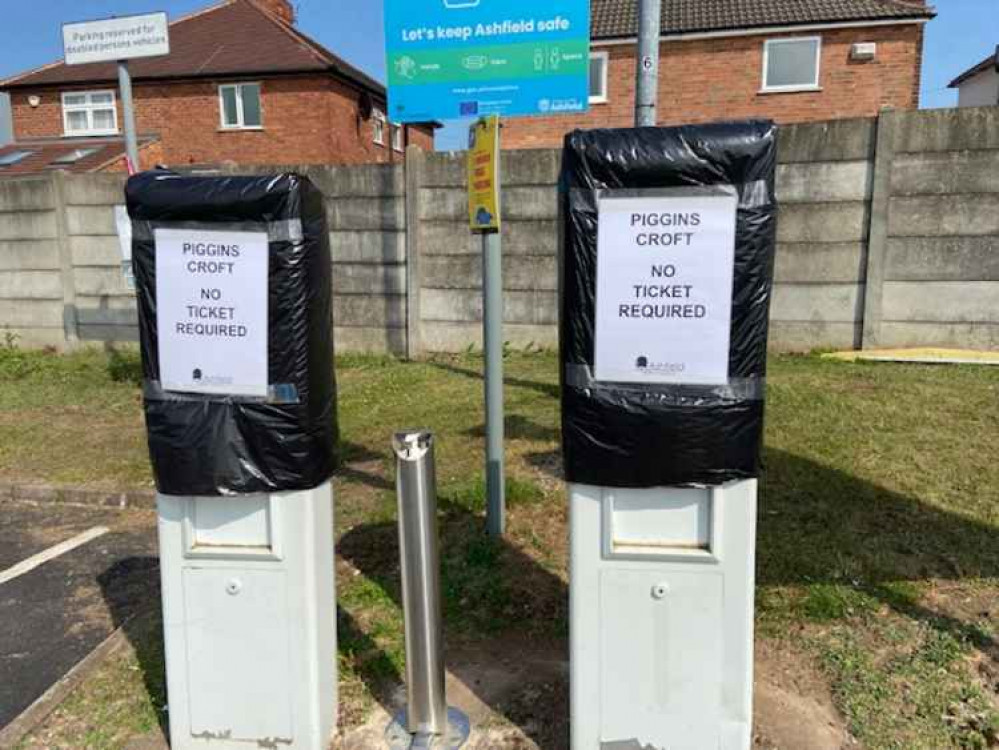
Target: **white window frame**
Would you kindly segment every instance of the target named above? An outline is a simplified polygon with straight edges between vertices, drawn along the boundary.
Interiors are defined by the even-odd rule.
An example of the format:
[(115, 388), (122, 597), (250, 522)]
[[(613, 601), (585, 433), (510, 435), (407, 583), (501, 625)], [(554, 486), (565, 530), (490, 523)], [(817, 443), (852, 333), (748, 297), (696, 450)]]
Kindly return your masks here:
[(405, 150), (405, 125), (398, 123), (390, 123), (390, 138), (392, 149), (397, 152), (403, 153)]
[(372, 136), (374, 144), (385, 147), (386, 143), (386, 130), (388, 127), (388, 121), (385, 113), (381, 110), (375, 109), (372, 116)]
[[(764, 44), (761, 93), (778, 93), (813, 92), (821, 90), (821, 65), (823, 41), (821, 36), (783, 37), (765, 40)], [(800, 84), (781, 86), (772, 86), (768, 84), (769, 60), (771, 46), (797, 42), (816, 42), (815, 78), (813, 84)]]
[[(264, 116), (262, 83), (258, 81), (242, 81), (238, 82), (218, 84), (219, 117), (220, 129), (225, 130), (249, 130), (254, 131), (263, 130), (263, 120)], [(260, 125), (246, 125), (245, 126), (242, 87), (256, 85), (259, 93)], [(225, 117), (225, 104), (222, 90), (234, 88), (236, 92), (236, 104), (237, 124), (227, 124)]]
[(590, 63), (595, 58), (602, 59), (603, 63), (602, 68), (602, 76), (601, 85), (602, 95), (590, 95), (589, 99), (589, 103), (594, 104), (604, 104), (609, 102), (609, 52), (605, 51), (591, 51), (590, 56)]
[[(71, 91), (61, 92), (61, 100), (64, 130), (64, 137), (95, 136), (115, 135), (119, 133), (116, 92), (112, 89), (105, 90)], [(113, 113), (113, 129), (98, 129), (93, 126), (93, 110), (105, 110), (110, 108)], [(87, 112), (88, 127), (84, 130), (71, 130), (69, 126), (69, 112), (81, 112)], [(104, 103), (97, 105), (89, 101), (89, 98), (95, 95), (107, 95), (111, 96), (110, 104)], [(85, 96), (88, 100), (83, 104), (66, 104), (66, 96)]]

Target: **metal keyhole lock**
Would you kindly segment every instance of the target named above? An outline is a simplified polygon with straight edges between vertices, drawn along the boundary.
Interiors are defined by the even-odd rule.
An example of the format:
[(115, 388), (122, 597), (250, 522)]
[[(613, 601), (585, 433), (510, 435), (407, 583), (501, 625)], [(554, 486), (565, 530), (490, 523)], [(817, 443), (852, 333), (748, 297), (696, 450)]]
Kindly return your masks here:
[(658, 601), (666, 598), (669, 593), (669, 586), (665, 583), (661, 583), (653, 586), (651, 592), (652, 598)]
[(226, 584), (226, 591), (229, 595), (233, 596), (237, 595), (242, 591), (243, 585), (239, 579), (234, 578), (229, 580)]

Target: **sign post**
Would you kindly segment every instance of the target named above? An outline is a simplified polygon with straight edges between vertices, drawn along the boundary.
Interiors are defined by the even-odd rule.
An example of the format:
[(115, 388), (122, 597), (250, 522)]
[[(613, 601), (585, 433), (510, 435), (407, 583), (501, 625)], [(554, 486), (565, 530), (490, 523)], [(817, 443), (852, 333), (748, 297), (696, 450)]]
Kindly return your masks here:
[(639, 29), (639, 53), (637, 57), (636, 82), (635, 121), (636, 127), (654, 127), (657, 123), (659, 50), (661, 31), (661, 10), (662, 0), (640, 0)]
[(485, 368), (486, 442), (487, 530), (495, 537), (505, 534), (504, 429), (503, 377), (503, 306), (501, 208), (500, 119), (494, 115), (480, 120), (471, 126), (468, 159), (469, 216), (471, 231), (481, 233), (483, 280), (483, 335)]
[(590, 0), (562, 0), (554, 6), (529, 0), (385, 0), (385, 18), (390, 120), (403, 123), (464, 118), (481, 118), (471, 129), (469, 164), (469, 202), (471, 230), (482, 234), (483, 274), (483, 324), (485, 365), (487, 525), (491, 535), (503, 535), (505, 527), (503, 444), (503, 294), (499, 152), (500, 146), (500, 117), (582, 113), (589, 108), (590, 42)]
[(129, 162), (129, 173), (131, 174), (140, 169), (134, 107), (131, 79), (127, 60), (119, 60), (118, 65), (119, 87), (121, 94), (123, 110), (126, 150)]
[(122, 102), (126, 148), (130, 174), (140, 170), (131, 77), (127, 60), (137, 58), (168, 55), (170, 51), (167, 13), (156, 13), (65, 24), (62, 29), (65, 62), (68, 66), (101, 62), (117, 62), (120, 94)]

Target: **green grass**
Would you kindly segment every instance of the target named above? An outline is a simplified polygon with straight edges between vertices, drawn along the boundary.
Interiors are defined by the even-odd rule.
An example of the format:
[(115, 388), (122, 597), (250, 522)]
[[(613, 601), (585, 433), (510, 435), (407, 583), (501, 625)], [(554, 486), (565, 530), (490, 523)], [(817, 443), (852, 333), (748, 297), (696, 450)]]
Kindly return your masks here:
[[(771, 360), (765, 458), (759, 521), (757, 617), (759, 636), (801, 644), (821, 667), (852, 732), (867, 750), (985, 748), (998, 743), (997, 687), (999, 671), (999, 460), (999, 372), (996, 368), (848, 363), (782, 355)], [(567, 630), (565, 491), (559, 479), (557, 361), (553, 353), (506, 353), (509, 534), (505, 542), (493, 542), (483, 531), (484, 496), (481, 357), (471, 354), (406, 364), (389, 358), (347, 356), (338, 360), (339, 411), (346, 465), (336, 483), (342, 688), (348, 724), (357, 721), (401, 679), (404, 655), (399, 601), (397, 536), (390, 436), (396, 428), (427, 427), (436, 432), (441, 524), (442, 578), (448, 643), (484, 645), (516, 635), (561, 641)], [(130, 487), (150, 485), (134, 355), (84, 352), (65, 357), (32, 353), (0, 348), (0, 480)], [(115, 700), (112, 689), (60, 710), (69, 725), (89, 724), (81, 714), (101, 711), (101, 726), (146, 725), (156, 710), (137, 711), (127, 701), (110, 717), (104, 709)], [(90, 747), (116, 747), (112, 740), (96, 739)]]

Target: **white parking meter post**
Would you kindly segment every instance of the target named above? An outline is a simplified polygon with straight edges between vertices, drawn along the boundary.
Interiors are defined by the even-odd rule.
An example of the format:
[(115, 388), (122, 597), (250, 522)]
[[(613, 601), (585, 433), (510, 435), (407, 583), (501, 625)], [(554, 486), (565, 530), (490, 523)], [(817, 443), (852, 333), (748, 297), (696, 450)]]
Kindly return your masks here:
[(332, 477), (336, 469), (337, 419), (331, 303), (331, 255), (322, 194), (308, 179), (294, 173), (223, 177), (164, 174), (151, 170), (131, 177), (126, 185), (143, 357), (143, 406), (156, 485), (170, 742), (172, 750), (243, 750), (266, 747), (287, 750), (326, 750), (333, 738), (337, 713), (336, 615)]
[(321, 750), (331, 741), (335, 728), (337, 705), (335, 595), (333, 539), (333, 494), (329, 482), (315, 490), (238, 498), (186, 498), (162, 495), (158, 496), (160, 559), (172, 750), (241, 750), (264, 742), (291, 750)]
[(752, 742), (753, 650), (757, 480), (761, 470), (769, 310), (776, 239), (776, 129), (771, 123), (754, 121), (719, 125), (572, 132), (566, 139), (561, 180), (560, 331), (562, 442), (570, 509), (570, 722), (572, 750), (750, 750)]

